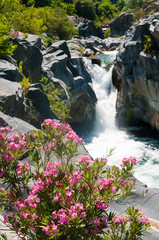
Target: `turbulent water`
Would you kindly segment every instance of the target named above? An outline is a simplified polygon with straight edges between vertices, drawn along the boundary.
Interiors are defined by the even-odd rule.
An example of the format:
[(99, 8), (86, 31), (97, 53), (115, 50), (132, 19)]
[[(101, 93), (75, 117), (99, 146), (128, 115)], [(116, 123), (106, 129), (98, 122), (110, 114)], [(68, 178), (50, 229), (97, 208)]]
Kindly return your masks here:
[[(132, 127), (128, 127), (118, 128), (115, 123), (116, 110), (115, 109), (117, 91), (112, 85), (112, 66), (108, 72), (104, 68), (97, 65), (92, 65), (88, 59), (85, 59), (86, 63), (88, 69), (91, 74), (93, 81), (93, 86), (97, 96), (98, 100), (96, 107), (96, 115), (95, 120), (92, 124), (92, 126), (86, 127), (83, 129), (82, 136), (86, 143), (85, 146), (89, 152), (94, 158), (98, 157), (102, 157), (106, 156), (109, 151), (109, 149), (114, 148), (114, 153), (109, 159), (109, 164), (112, 165), (114, 164), (119, 165), (123, 157), (136, 156), (139, 161), (139, 165), (135, 169), (135, 176), (150, 187), (159, 187), (159, 141), (158, 134), (144, 126)], [(110, 62), (114, 60), (116, 52), (114, 52), (108, 54), (104, 54), (102, 57), (107, 64), (110, 65)]]

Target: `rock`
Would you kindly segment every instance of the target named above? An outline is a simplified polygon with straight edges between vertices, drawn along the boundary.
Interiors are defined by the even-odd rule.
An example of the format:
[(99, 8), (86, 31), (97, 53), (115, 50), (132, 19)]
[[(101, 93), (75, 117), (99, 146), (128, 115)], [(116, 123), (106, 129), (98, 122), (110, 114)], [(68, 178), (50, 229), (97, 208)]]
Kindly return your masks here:
[(92, 49), (86, 48), (83, 54), (84, 54), (84, 56), (88, 57), (94, 55), (94, 51), (90, 50)]
[[(23, 40), (17, 39), (17, 38), (12, 40), (15, 45), (17, 45), (17, 47), (14, 52), (13, 58), (16, 60), (18, 65), (19, 65), (20, 62), (23, 61), (23, 72), (26, 77), (29, 77), (30, 81), (34, 83), (34, 82), (38, 82), (41, 78), (41, 72), (42, 58), (42, 54), (38, 48), (34, 45), (38, 45), (38, 41), (37, 39), (36, 36), (34, 40), (33, 41), (33, 37), (29, 37), (29, 41), (25, 40), (27, 39)], [(36, 43), (36, 39), (37, 41)]]
[[(142, 121), (148, 123), (153, 127), (159, 129), (159, 64), (159, 58), (158, 35), (157, 30), (159, 22), (159, 14), (155, 14), (147, 17), (139, 21), (132, 27), (128, 30), (125, 41), (123, 43), (120, 48), (115, 61), (115, 66), (116, 70), (114, 70), (117, 74), (113, 74), (113, 83), (117, 86), (118, 90), (117, 105), (117, 115), (121, 120)], [(149, 35), (152, 42), (151, 48), (149, 49), (145, 35)], [(147, 51), (143, 51), (146, 45)]]
[(62, 40), (63, 41), (59, 41), (54, 43), (48, 48), (47, 49), (44, 53), (44, 55), (56, 52), (56, 51), (61, 50), (70, 58), (70, 53), (68, 47), (66, 43), (66, 41)]
[(96, 36), (102, 39), (104, 38), (102, 29), (100, 27), (96, 27), (93, 21), (90, 21), (86, 19), (82, 19), (82, 21), (81, 19), (77, 25), (77, 27), (79, 31), (79, 35), (84, 37), (95, 36)]
[(123, 43), (124, 39), (122, 38), (117, 38), (109, 37), (103, 40), (105, 44), (105, 50), (110, 51), (114, 50), (118, 50), (121, 44)]
[(22, 80), (22, 77), (18, 70), (18, 69), (15, 64), (14, 65), (12, 60), (12, 63), (9, 62), (5, 60), (0, 60), (0, 78), (4, 78), (11, 81), (16, 82), (18, 82)]
[(150, 28), (149, 29), (152, 36), (155, 42), (155, 43), (159, 49), (159, 21), (155, 21), (155, 19), (150, 26)]
[(97, 52), (101, 52), (105, 50), (106, 50), (106, 48), (105, 41), (95, 36), (91, 36), (86, 38), (80, 39), (76, 39), (76, 41), (79, 41), (81, 45), (92, 50), (96, 55)]
[(85, 83), (80, 86), (81, 87), (76, 88), (71, 91), (71, 99), (70, 97), (71, 106), (70, 112), (71, 118), (71, 122), (73, 123), (86, 122), (90, 121), (94, 118), (95, 110), (95, 104), (97, 100), (97, 99), (93, 90), (91, 84), (87, 84)]
[(19, 83), (6, 80), (7, 79), (0, 78), (0, 105), (5, 113), (8, 115), (13, 116), (17, 116), (22, 117), (24, 113), (24, 109), (23, 102), (24, 98), (23, 97), (23, 92), (22, 87)]
[(74, 77), (74, 78), (80, 76), (85, 80), (85, 83), (92, 82), (91, 76), (90, 75), (88, 71), (84, 62), (83, 57), (79, 56), (75, 54), (72, 54), (71, 57), (70, 61), (69, 68), (72, 73)]
[(115, 36), (115, 35), (119, 36), (123, 36), (132, 25), (133, 23), (133, 13), (126, 13), (124, 12), (122, 13), (115, 18), (117, 19), (112, 20), (109, 24), (109, 26), (111, 30), (111, 36)]
[(96, 64), (100, 66), (101, 66), (101, 59), (94, 56), (88, 58), (91, 60), (92, 64)]
[[(55, 56), (54, 52), (52, 56), (49, 53), (49, 58), (48, 59), (48, 54), (46, 55), (45, 55), (44, 59), (43, 68), (43, 72), (47, 72), (48, 74), (46, 75), (51, 76), (52, 74), (52, 77), (62, 80), (68, 87), (72, 87), (73, 85), (73, 75), (69, 68), (68, 67), (68, 57), (67, 55), (63, 53), (63, 55)], [(51, 72), (51, 75), (49, 75), (49, 72)], [(46, 57), (47, 59), (47, 65), (46, 62)]]
[(32, 85), (32, 87), (28, 89), (27, 97), (31, 100), (32, 104), (40, 114), (40, 122), (41, 122), (45, 121), (43, 120), (49, 118), (56, 119), (57, 117), (55, 116), (50, 108), (50, 104), (48, 99), (45, 93), (40, 88), (42, 88), (42, 85), (39, 89), (39, 85)]
[[(153, 189), (149, 188), (145, 185), (142, 183), (138, 181), (136, 181), (136, 184), (135, 191), (131, 193), (132, 197), (125, 200), (119, 201), (115, 201), (110, 204), (110, 211), (114, 211), (120, 214), (126, 210), (129, 206), (133, 206), (136, 208), (141, 209), (141, 211), (143, 211), (145, 216), (152, 219), (159, 221), (159, 217), (158, 213), (159, 209), (158, 202), (159, 193), (159, 189)], [(145, 235), (142, 239), (145, 240), (158, 240), (159, 238), (159, 232), (157, 232), (153, 230), (151, 230), (152, 235), (146, 234)], [(145, 197), (144, 198), (142, 193), (145, 193)]]
[(38, 49), (45, 50), (46, 48), (45, 44), (44, 43), (40, 36), (31, 34), (28, 34), (27, 38), (25, 40), (29, 42), (31, 46), (37, 47)]
[(8, 126), (12, 128), (12, 132), (10, 133), (15, 134), (17, 134), (19, 132), (25, 133), (31, 130), (37, 130), (37, 128), (36, 128), (30, 124), (20, 119), (15, 117), (11, 117), (2, 113), (1, 111), (0, 113), (0, 126), (4, 126), (4, 127)]

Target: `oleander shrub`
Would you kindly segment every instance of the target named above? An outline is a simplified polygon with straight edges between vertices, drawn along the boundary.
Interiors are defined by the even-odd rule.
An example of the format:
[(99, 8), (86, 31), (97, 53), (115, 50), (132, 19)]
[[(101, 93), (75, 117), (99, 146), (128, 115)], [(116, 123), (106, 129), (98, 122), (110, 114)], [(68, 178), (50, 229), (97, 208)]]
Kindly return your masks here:
[(4, 218), (4, 223), (16, 232), (20, 238), (26, 240), (57, 239), (75, 239), (104, 240), (120, 239), (124, 240), (128, 239), (133, 240), (140, 239), (150, 226), (148, 220), (139, 209), (132, 207), (127, 209), (126, 213), (118, 215), (109, 210), (109, 202), (115, 200), (121, 200), (127, 196), (135, 186), (135, 182), (130, 180), (133, 173), (133, 166), (139, 161), (134, 157), (124, 158), (119, 168), (113, 165), (111, 169), (107, 167), (107, 158), (98, 158), (93, 161), (90, 157), (86, 155), (80, 156), (78, 162), (73, 162), (76, 155), (78, 146), (83, 142), (72, 129), (68, 124), (63, 124), (47, 118), (42, 125), (42, 129), (38, 131), (31, 131), (25, 134), (20, 133), (16, 135), (7, 134), (12, 131), (10, 128), (0, 127), (0, 178), (4, 186), (0, 191), (0, 205), (2, 209), (9, 206), (10, 212)]

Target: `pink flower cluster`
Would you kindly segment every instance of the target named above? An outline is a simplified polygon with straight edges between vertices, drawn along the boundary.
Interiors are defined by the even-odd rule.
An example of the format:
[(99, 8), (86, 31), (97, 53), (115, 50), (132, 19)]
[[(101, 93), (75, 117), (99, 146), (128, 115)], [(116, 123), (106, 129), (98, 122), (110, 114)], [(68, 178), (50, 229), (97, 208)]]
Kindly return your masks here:
[(69, 124), (68, 123), (64, 124), (53, 120), (54, 119), (45, 119), (41, 126), (44, 126), (47, 131), (53, 129), (57, 128), (55, 129), (62, 131), (64, 130), (68, 131), (72, 130)]
[(109, 206), (104, 203), (100, 201), (97, 201), (96, 204), (99, 209), (104, 210), (108, 208), (108, 207)]
[(142, 216), (138, 216), (137, 218), (137, 222), (144, 224), (142, 225), (147, 225), (149, 221), (149, 219)]
[(20, 31), (16, 31), (12, 30), (10, 33), (12, 39), (15, 38), (16, 38), (20, 37), (19, 32)]
[(99, 188), (100, 190), (105, 189), (109, 189), (113, 187), (114, 179), (115, 178), (102, 178), (99, 183)]
[(135, 165), (139, 163), (136, 157), (132, 157), (132, 156), (128, 158), (123, 158), (122, 163), (120, 165), (121, 167), (125, 167), (128, 163), (131, 165)]
[(74, 171), (72, 175), (70, 173), (69, 180), (70, 185), (72, 185), (76, 184), (83, 179), (82, 174), (82, 173), (78, 171)]
[(70, 130), (66, 135), (65, 137), (69, 140), (72, 140), (74, 144), (83, 143), (84, 145), (84, 142), (81, 137), (80, 139), (79, 136), (72, 130)]
[(90, 162), (91, 160), (90, 156), (86, 155), (82, 155), (78, 161), (80, 163), (86, 163), (86, 164)]
[(127, 220), (122, 216), (124, 215), (120, 215), (118, 216), (113, 218), (112, 221), (113, 222), (118, 225), (121, 224), (125, 223)]
[(17, 166), (17, 167), (16, 171), (18, 176), (21, 176), (23, 171), (25, 174), (25, 172), (29, 172), (31, 169), (28, 162), (24, 162), (26, 163), (19, 163)]
[(9, 153), (3, 152), (2, 155), (3, 159), (7, 162), (11, 162), (13, 159), (12, 154), (8, 152)]

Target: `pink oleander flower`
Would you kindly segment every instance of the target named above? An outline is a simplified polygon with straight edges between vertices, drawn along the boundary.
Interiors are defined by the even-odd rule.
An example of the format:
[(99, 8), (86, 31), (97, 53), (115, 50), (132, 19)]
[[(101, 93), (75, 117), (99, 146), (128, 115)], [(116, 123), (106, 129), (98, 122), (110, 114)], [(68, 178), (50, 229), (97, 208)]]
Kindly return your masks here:
[(4, 152), (3, 151), (2, 156), (6, 162), (11, 162), (13, 159), (12, 155), (13, 154)]
[(123, 158), (122, 163), (120, 165), (121, 167), (125, 167), (127, 163), (130, 163), (131, 165), (135, 165), (139, 163), (137, 159), (135, 158), (137, 157), (131, 157), (127, 158)]
[(91, 160), (90, 156), (86, 155), (82, 155), (78, 161), (80, 163), (89, 163)]
[(114, 193), (116, 192), (116, 187), (112, 187), (111, 192)]
[(42, 232), (43, 230), (46, 234), (47, 235), (51, 236), (50, 235), (50, 231), (49, 233), (50, 226), (48, 224), (47, 226), (42, 228)]
[(4, 216), (4, 220), (3, 221), (5, 225), (8, 221), (8, 217), (6, 216)]
[(35, 213), (31, 215), (32, 219), (36, 219), (37, 217), (36, 213)]
[(0, 170), (0, 178), (4, 176), (2, 175), (4, 175), (6, 171), (4, 170)]
[(54, 201), (57, 202), (61, 199), (61, 193), (57, 193), (55, 197), (54, 196)]
[(102, 210), (104, 210), (108, 208), (108, 204), (107, 206), (106, 204), (99, 201), (96, 202), (98, 208)]
[(114, 182), (114, 178), (102, 178), (99, 183), (99, 188), (100, 190), (104, 189), (108, 189), (112, 187), (112, 185)]
[(120, 215), (118, 216), (113, 218), (112, 221), (116, 224), (121, 224), (125, 222), (126, 221), (123, 216), (124, 215)]
[(74, 171), (73, 174), (74, 175), (70, 175), (69, 180), (70, 185), (73, 185), (77, 183), (81, 180), (83, 179), (82, 174), (82, 173), (78, 171)]

